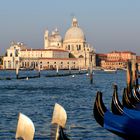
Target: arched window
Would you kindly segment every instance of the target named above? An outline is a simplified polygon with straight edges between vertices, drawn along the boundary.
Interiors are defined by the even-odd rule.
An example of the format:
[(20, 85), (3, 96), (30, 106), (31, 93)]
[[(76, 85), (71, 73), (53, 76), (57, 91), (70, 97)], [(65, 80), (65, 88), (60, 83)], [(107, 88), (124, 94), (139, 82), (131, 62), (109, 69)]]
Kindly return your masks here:
[(83, 55), (80, 55), (79, 58), (84, 58)]
[(68, 50), (70, 50), (70, 45), (68, 45)]
[(79, 50), (81, 50), (81, 45), (79, 45)]

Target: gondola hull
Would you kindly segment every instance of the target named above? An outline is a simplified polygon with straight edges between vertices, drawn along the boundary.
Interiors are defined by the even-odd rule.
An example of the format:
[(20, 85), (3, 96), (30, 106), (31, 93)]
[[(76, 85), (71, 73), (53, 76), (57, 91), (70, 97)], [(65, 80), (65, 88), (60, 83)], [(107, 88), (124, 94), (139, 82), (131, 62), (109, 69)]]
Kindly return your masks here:
[[(119, 136), (125, 138), (129, 139), (131, 138), (135, 139), (140, 138), (140, 132), (139, 134), (140, 128), (140, 119), (139, 117), (135, 118), (129, 116), (127, 113), (123, 115), (115, 115), (106, 109), (105, 108), (104, 110), (105, 106), (102, 100), (102, 93), (98, 92), (96, 98), (94, 106), (94, 115), (95, 119), (101, 126)], [(102, 120), (101, 121), (101, 122), (98, 121)]]
[(124, 138), (140, 138), (140, 132), (139, 134), (140, 126), (140, 119), (133, 119), (127, 116), (123, 116), (115, 115), (108, 111), (104, 114), (104, 125), (103, 127), (108, 130)]

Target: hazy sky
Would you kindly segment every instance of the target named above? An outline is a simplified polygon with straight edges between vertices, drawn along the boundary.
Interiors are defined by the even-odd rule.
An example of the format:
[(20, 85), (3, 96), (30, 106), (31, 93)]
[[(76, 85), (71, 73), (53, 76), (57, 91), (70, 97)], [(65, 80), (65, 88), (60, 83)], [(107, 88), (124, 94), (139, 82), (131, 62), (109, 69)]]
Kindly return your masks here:
[(0, 0), (0, 54), (4, 54), (6, 50), (9, 46), (11, 41), (24, 42), (28, 46), (32, 48), (43, 48), (43, 36), (46, 28), (50, 31), (57, 27), (63, 38), (66, 31), (71, 26), (71, 22), (73, 15), (78, 19), (79, 25), (83, 30), (85, 34), (87, 41), (88, 42), (93, 45), (97, 53), (104, 53), (109, 52), (115, 50), (129, 50), (135, 52), (140, 56), (140, 0)]

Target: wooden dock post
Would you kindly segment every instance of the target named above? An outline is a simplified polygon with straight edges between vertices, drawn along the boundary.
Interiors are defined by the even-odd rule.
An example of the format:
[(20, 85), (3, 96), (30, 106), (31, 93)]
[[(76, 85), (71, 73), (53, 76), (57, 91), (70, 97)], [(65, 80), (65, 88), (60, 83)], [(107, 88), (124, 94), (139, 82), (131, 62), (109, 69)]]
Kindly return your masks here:
[(40, 78), (40, 61), (38, 64), (38, 75)]
[(81, 71), (81, 69), (79, 64), (79, 74)]
[(59, 70), (59, 65), (56, 66), (56, 72), (58, 76)]
[(139, 84), (138, 80), (139, 81), (138, 79), (139, 77), (138, 71), (139, 73), (138, 67), (138, 63), (136, 63), (136, 88), (138, 88)]
[(71, 74), (71, 66), (69, 62), (69, 74)]
[(20, 78), (19, 77), (19, 67), (17, 62), (16, 67), (16, 79)]
[(93, 71), (92, 58), (92, 52), (90, 52), (90, 67), (89, 72), (90, 74), (89, 78), (90, 76), (90, 84), (94, 83), (93, 82)]
[(132, 90), (132, 73), (131, 68), (132, 66), (130, 61), (128, 61), (127, 64), (127, 72), (126, 76), (127, 86), (127, 90), (129, 94)]
[(136, 81), (136, 61), (134, 60), (130, 61), (132, 62), (132, 86), (135, 86), (136, 84), (135, 85)]

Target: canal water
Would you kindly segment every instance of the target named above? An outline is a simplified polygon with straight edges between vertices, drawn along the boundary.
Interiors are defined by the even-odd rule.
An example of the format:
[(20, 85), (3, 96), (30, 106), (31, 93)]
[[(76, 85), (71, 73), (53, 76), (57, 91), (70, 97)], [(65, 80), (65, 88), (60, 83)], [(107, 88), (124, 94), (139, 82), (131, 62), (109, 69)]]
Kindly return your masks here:
[[(115, 83), (118, 85), (119, 95), (121, 101), (123, 88), (126, 86), (126, 75), (125, 71), (117, 71), (117, 73), (106, 73), (102, 71), (94, 71), (93, 80), (93, 84), (90, 84), (89, 76), (85, 75), (87, 74), (80, 75), (61, 77), (44, 77), (47, 75), (55, 72), (47, 71), (41, 71), (41, 78), (16, 80), (15, 71), (0, 71), (0, 78), (10, 77), (14, 79), (10, 80), (0, 80), (0, 140), (14, 140), (18, 116), (19, 111), (20, 112), (28, 116), (33, 122), (35, 126), (35, 140), (50, 140), (51, 122), (53, 110), (55, 103), (58, 103), (64, 107), (67, 113), (68, 117), (66, 127), (66, 132), (71, 140), (122, 140), (121, 138), (115, 135), (101, 127), (96, 122), (93, 116), (93, 106), (95, 99), (97, 91), (103, 91), (103, 100), (107, 108), (110, 109), (111, 98), (113, 93), (112, 85)], [(29, 72), (20, 71), (19, 76), (25, 75), (24, 76), (36, 75), (39, 74), (35, 71), (27, 71)]]

